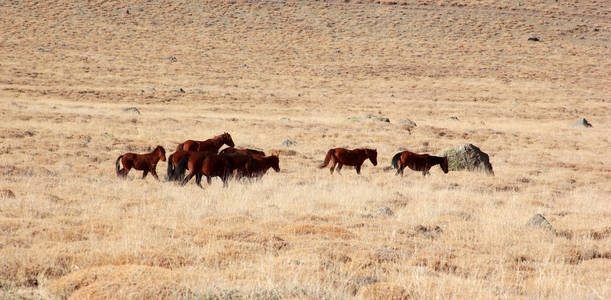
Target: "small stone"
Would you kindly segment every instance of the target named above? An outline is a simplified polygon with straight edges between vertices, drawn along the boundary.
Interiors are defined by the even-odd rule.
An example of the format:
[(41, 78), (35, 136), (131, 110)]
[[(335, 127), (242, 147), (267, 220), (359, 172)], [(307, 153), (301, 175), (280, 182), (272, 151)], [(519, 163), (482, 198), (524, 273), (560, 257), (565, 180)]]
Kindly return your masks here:
[(133, 112), (139, 115), (141, 114), (141, 113), (138, 108), (134, 107), (128, 107), (123, 109), (124, 112)]
[(591, 123), (590, 123), (584, 118), (579, 118), (573, 125), (573, 127), (581, 127), (590, 128), (592, 127)]
[(283, 141), (282, 144), (283, 145), (287, 147), (293, 146), (296, 145), (296, 142), (292, 140), (288, 139), (287, 139)]
[(455, 116), (450, 116), (449, 119), (457, 121), (459, 120), (459, 118)]
[(178, 93), (185, 93), (185, 90), (183, 88), (179, 88), (177, 89), (171, 90), (171, 92)]
[(541, 41), (538, 37), (530, 36), (527, 39), (527, 41), (539, 42)]
[(177, 58), (174, 56), (169, 56), (167, 59), (172, 63), (177, 62)]
[(9, 199), (10, 198), (15, 198), (15, 196), (14, 192), (8, 189), (4, 189), (0, 190), (0, 198), (5, 198)]
[(402, 124), (403, 124), (413, 127), (417, 127), (417, 124), (413, 121), (409, 119), (405, 118), (406, 119), (401, 119), (397, 121), (397, 123)]
[(146, 92), (144, 90), (140, 89), (137, 93), (137, 95), (142, 95)]
[(383, 216), (394, 216), (394, 212), (388, 207), (383, 206), (377, 210), (377, 214)]
[(552, 226), (544, 216), (540, 214), (535, 214), (527, 223), (527, 225), (532, 226), (540, 227), (549, 230), (553, 232), (555, 232), (554, 228)]
[(152, 87), (148, 87), (147, 89), (146, 87), (146, 91), (150, 92), (151, 93), (155, 93), (156, 91), (156, 89)]

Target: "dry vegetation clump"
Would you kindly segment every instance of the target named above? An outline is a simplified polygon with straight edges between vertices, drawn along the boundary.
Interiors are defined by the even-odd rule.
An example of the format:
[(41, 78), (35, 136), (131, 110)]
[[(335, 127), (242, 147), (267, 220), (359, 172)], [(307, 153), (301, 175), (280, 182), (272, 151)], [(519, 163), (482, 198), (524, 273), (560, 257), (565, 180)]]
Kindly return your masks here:
[[(109, 1), (4, 2), (0, 4), (0, 196), (0, 299), (164, 298), (326, 298), (400, 299), (459, 298), (488, 299), (498, 298), (611, 299), (608, 274), (611, 269), (611, 197), (609, 85), (609, 7), (605, 1), (551, 1), (285, 1), (175, 1), (161, 5), (143, 1)], [(227, 131), (238, 145), (280, 155), (280, 173), (270, 172), (258, 181), (232, 181), (227, 189), (216, 179), (202, 190), (191, 183), (182, 187), (164, 181), (166, 163), (157, 166), (161, 183), (134, 172), (125, 181), (115, 177), (114, 160), (124, 152), (147, 153), (160, 144), (169, 152), (186, 139), (206, 139)], [(439, 155), (444, 149), (471, 142), (489, 155), (495, 176), (463, 171), (444, 174), (435, 166), (428, 177), (407, 170), (402, 178), (390, 166), (392, 154), (406, 150)], [(316, 167), (332, 147), (377, 147), (379, 166), (364, 163), (361, 177), (351, 170), (332, 176)], [(526, 224), (538, 212), (545, 217), (553, 230)], [(578, 118), (587, 118), (593, 127), (572, 127)]]

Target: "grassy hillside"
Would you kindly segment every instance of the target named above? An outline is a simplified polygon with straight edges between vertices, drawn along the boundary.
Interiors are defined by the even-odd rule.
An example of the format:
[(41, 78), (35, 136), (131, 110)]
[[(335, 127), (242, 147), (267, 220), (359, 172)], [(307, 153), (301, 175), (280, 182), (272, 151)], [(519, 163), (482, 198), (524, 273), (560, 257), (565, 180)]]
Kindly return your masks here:
[[(0, 12), (0, 298), (52, 299), (113, 298), (418, 298), (526, 298), (611, 299), (611, 205), (610, 131), (611, 120), (610, 7), (606, 1), (351, 1), (347, 2), (273, 1), (164, 1), (110, 1), (2, 2)], [(280, 173), (270, 171), (260, 182), (233, 182), (225, 189), (217, 178), (202, 191), (192, 182), (183, 187), (131, 172), (126, 181), (115, 177), (114, 160), (125, 152), (145, 153), (162, 144), (169, 154), (185, 139), (202, 140), (229, 131), (237, 145), (280, 154)], [(467, 172), (444, 173), (436, 166), (427, 177), (409, 170), (401, 178), (390, 167), (390, 157), (402, 150), (434, 154), (463, 143), (472, 143), (488, 153), (496, 176)], [(329, 147), (377, 147), (378, 167), (366, 162), (360, 175), (346, 167), (339, 176), (317, 168)], [(546, 216), (556, 232), (525, 225), (537, 212)], [(571, 126), (581, 116), (593, 123), (591, 129)], [(390, 123), (367, 119), (367, 115), (389, 118)], [(165, 174), (166, 163), (159, 163), (157, 173)], [(408, 126), (402, 119), (413, 120), (418, 126)]]

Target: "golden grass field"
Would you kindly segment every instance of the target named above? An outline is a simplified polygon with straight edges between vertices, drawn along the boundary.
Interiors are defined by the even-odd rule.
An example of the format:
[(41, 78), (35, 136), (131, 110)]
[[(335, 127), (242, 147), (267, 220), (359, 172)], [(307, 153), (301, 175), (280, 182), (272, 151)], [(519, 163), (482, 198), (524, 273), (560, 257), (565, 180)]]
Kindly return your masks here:
[[(383, 1), (329, 2), (291, 1), (246, 2), (202, 1), (60, 1), (2, 1), (0, 10), (0, 299), (79, 299), (134, 298), (209, 299), (226, 298), (369, 299), (494, 298), (611, 299), (611, 105), (611, 14), (608, 1)], [(233, 182), (225, 189), (217, 177), (203, 191), (192, 182), (182, 187), (164, 181), (166, 162), (157, 165), (161, 183), (132, 170), (126, 181), (115, 177), (114, 160), (125, 152), (144, 153), (161, 144), (169, 154), (185, 139), (203, 140), (227, 131), (238, 145), (280, 154), (281, 173), (270, 171), (260, 182)], [(445, 174), (436, 166), (427, 177), (409, 170), (400, 178), (389, 169), (391, 156), (402, 150), (439, 154), (444, 148), (470, 142), (489, 154), (496, 176), (463, 171)], [(346, 167), (339, 177), (317, 167), (331, 147), (377, 147), (379, 166), (365, 162), (361, 177)], [(546, 216), (556, 233), (525, 224), (536, 212)], [(369, 114), (391, 118), (391, 123), (348, 119)], [(580, 116), (592, 122), (593, 128), (571, 127)], [(406, 117), (418, 123), (411, 129), (398, 121)], [(392, 216), (378, 213), (383, 206), (392, 209)], [(287, 138), (297, 143), (291, 147), (282, 144)], [(135, 106), (142, 114), (124, 110)], [(535, 35), (541, 42), (526, 41)]]

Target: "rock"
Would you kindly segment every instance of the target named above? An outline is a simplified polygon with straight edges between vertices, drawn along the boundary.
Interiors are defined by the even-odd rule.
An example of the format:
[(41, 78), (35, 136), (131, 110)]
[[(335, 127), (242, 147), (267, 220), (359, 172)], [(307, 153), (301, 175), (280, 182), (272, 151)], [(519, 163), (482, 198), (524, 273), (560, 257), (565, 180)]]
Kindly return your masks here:
[(379, 208), (376, 213), (380, 216), (394, 216), (394, 212), (388, 207), (382, 206), (384, 207)]
[(377, 116), (370, 114), (369, 114), (365, 117), (368, 119), (381, 122), (390, 122), (390, 119), (386, 117), (381, 116)]
[(448, 156), (448, 169), (452, 171), (464, 170), (473, 171), (481, 171), (486, 173), (489, 175), (494, 175), (493, 168), (490, 163), (488, 154), (482, 151), (477, 147), (471, 144), (464, 144), (457, 146), (448, 148), (443, 150), (441, 156)]
[(183, 88), (179, 88), (177, 89), (171, 90), (171, 92), (178, 93), (185, 93), (185, 90)]
[(579, 118), (573, 125), (573, 127), (583, 127), (588, 128), (592, 127), (591, 123), (590, 123), (584, 118)]
[(133, 112), (139, 115), (140, 113), (141, 115), (141, 113), (138, 108), (134, 107), (128, 107), (123, 109), (124, 112)]
[(397, 121), (397, 123), (402, 124), (403, 124), (413, 127), (417, 127), (417, 124), (413, 121), (409, 119), (405, 118), (406, 119), (401, 119)]
[(530, 36), (527, 39), (527, 41), (539, 42), (541, 41), (538, 37)]
[(142, 95), (146, 92), (144, 90), (140, 89), (137, 93), (137, 95)]
[(292, 140), (288, 139), (287, 139), (283, 141), (282, 144), (283, 145), (287, 147), (293, 146), (296, 145), (296, 142)]
[(459, 120), (459, 118), (455, 116), (450, 116), (449, 119), (457, 121)]
[(15, 196), (14, 192), (8, 189), (1, 189), (0, 192), (0, 198), (7, 198), (7, 199), (11, 198), (15, 198)]
[(166, 58), (172, 63), (177, 62), (177, 58), (174, 56), (170, 56)]
[(555, 232), (554, 228), (552, 226), (544, 216), (540, 214), (535, 214), (527, 223), (527, 225), (531, 226), (540, 227), (550, 231)]
[(156, 91), (156, 89), (152, 87), (148, 87), (147, 89), (146, 87), (146, 91), (150, 92), (151, 93), (155, 93)]

